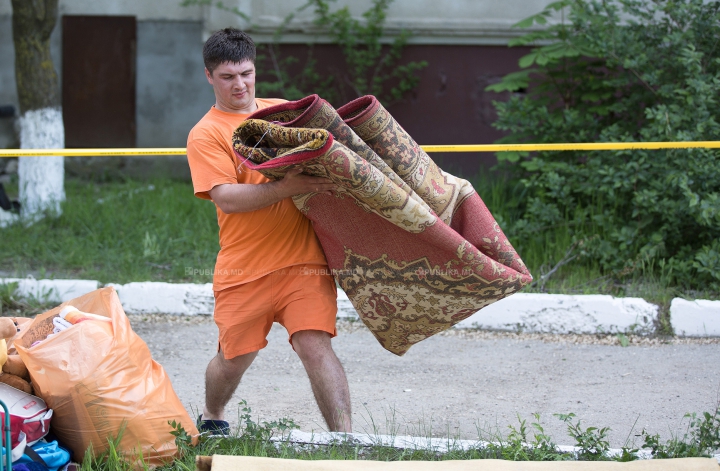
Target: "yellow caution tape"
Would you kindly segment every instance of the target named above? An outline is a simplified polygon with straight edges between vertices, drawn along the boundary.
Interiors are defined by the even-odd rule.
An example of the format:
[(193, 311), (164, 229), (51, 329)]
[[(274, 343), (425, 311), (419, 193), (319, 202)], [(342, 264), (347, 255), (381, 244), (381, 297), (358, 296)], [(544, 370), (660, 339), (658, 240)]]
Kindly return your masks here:
[(562, 143), (540, 144), (506, 144), (498, 145), (494, 144), (484, 145), (432, 145), (420, 146), (427, 152), (506, 152), (510, 151), (519, 152), (546, 151), (612, 150), (662, 149), (683, 148), (720, 148), (720, 141), (686, 141), (684, 142), (617, 142), (595, 143)]
[[(420, 147), (427, 152), (502, 152), (567, 151), (660, 149), (703, 148), (720, 148), (720, 141), (687, 141), (683, 142), (618, 142), (596, 143), (563, 143), (541, 144), (509, 144), (461, 145), (425, 145)], [(0, 149), (0, 158), (4, 157), (49, 156), (141, 156), (164, 155), (186, 155), (186, 148), (104, 148), (102, 149)]]
[(5, 157), (25, 157), (66, 156), (138, 156), (161, 155), (186, 155), (186, 148), (100, 148), (98, 149), (0, 149), (0, 158)]

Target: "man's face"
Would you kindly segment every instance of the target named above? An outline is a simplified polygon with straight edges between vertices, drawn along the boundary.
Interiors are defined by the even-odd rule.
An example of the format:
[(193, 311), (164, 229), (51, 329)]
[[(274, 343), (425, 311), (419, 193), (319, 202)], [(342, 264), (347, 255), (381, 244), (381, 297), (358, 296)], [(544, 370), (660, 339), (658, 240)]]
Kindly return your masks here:
[(209, 82), (213, 87), (216, 98), (216, 108), (222, 111), (233, 113), (251, 113), (256, 110), (255, 99), (255, 66), (251, 61), (247, 60), (240, 63), (235, 63), (225, 62), (218, 65), (212, 73), (205, 69), (206, 76)]

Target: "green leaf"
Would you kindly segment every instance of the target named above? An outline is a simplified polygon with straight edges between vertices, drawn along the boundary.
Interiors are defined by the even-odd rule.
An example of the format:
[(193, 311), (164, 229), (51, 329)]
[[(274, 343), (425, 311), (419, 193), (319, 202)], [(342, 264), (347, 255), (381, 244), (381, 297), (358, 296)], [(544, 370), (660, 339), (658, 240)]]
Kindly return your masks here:
[(526, 161), (520, 162), (520, 166), (527, 171), (531, 172), (536, 171), (542, 166), (541, 161), (537, 158), (533, 158), (533, 159)]
[(520, 159), (525, 158), (530, 154), (527, 152), (507, 151), (505, 152), (497, 152), (496, 155), (498, 162), (506, 161), (512, 163), (517, 163)]
[(539, 54), (536, 52), (531, 52), (531, 53), (524, 56), (519, 60), (519, 66), (522, 68), (526, 68), (531, 66), (537, 59)]
[(524, 19), (512, 25), (513, 28), (520, 28), (525, 29), (531, 27), (535, 24), (535, 19), (537, 15), (532, 16)]
[(501, 92), (508, 91), (513, 92), (527, 87), (529, 83), (529, 78), (530, 74), (535, 72), (538, 69), (527, 69), (522, 71), (511, 73), (503, 77), (502, 81), (485, 87), (485, 91)]

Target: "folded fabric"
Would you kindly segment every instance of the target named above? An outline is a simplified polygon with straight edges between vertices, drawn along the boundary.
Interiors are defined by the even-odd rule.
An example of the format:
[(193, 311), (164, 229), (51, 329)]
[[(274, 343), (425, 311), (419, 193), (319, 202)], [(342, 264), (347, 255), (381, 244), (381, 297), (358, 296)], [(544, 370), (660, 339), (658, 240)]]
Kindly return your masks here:
[(58, 333), (64, 331), (64, 330), (73, 326), (74, 325), (61, 317), (58, 316), (53, 318), (53, 327), (54, 325), (53, 333)]
[(12, 471), (49, 471), (48, 467), (40, 463), (32, 462), (25, 463), (16, 463), (12, 465)]
[[(329, 266), (361, 317), (385, 349), (402, 356), (413, 344), (448, 328), (485, 306), (517, 291), (532, 279), (520, 260), (518, 264), (520, 271), (503, 263), (508, 257), (491, 258), (484, 246), (499, 242), (507, 251), (511, 244), (502, 245), (501, 232), (489, 213), (476, 215), (481, 221), (492, 220), (493, 225), (467, 226), (482, 229), (487, 241), (477, 247), (438, 217), (430, 207), (406, 182), (393, 172), (388, 176), (388, 164), (363, 151), (370, 161), (338, 141), (327, 130), (283, 127), (265, 120), (248, 119), (234, 132), (233, 141), (235, 150), (248, 167), (259, 171), (272, 179), (279, 179), (291, 168), (302, 168), (305, 173), (331, 179), (339, 187), (334, 195), (310, 193), (293, 197), (294, 204), (311, 220), (325, 252)], [(346, 125), (338, 125), (338, 115), (332, 108), (322, 104), (314, 109), (328, 116), (312, 117), (309, 121), (333, 123), (343, 132), (352, 132)], [(276, 121), (284, 108), (288, 117), (302, 115), (303, 110), (298, 111), (296, 101), (266, 109), (266, 118)], [(345, 137), (358, 148), (357, 139)]]
[[(70, 454), (67, 450), (60, 446), (56, 440), (48, 442), (41, 440), (30, 447), (43, 462), (38, 464), (37, 460), (28, 455), (27, 452), (12, 466), (14, 471), (18, 465), (32, 466), (42, 465), (39, 469), (53, 471), (57, 471), (70, 461)], [(29, 469), (34, 471), (35, 468), (30, 467)]]

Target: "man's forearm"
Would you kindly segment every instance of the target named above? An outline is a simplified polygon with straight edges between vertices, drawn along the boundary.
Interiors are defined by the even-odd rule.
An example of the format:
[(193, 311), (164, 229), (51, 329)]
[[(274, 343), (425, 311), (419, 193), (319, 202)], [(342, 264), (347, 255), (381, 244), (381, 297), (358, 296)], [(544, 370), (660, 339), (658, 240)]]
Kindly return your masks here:
[(228, 214), (233, 213), (238, 213), (255, 211), (274, 204), (291, 195), (284, 192), (280, 181), (259, 184), (227, 184), (214, 187), (209, 193), (212, 199), (222, 211)]
[(291, 169), (286, 174), (284, 178), (278, 181), (258, 184), (227, 184), (219, 185), (210, 190), (209, 194), (212, 199), (222, 211), (228, 214), (254, 211), (276, 203), (290, 196), (313, 192), (330, 194), (335, 187), (334, 183), (328, 179), (321, 177), (315, 177), (302, 174), (300, 169)]

